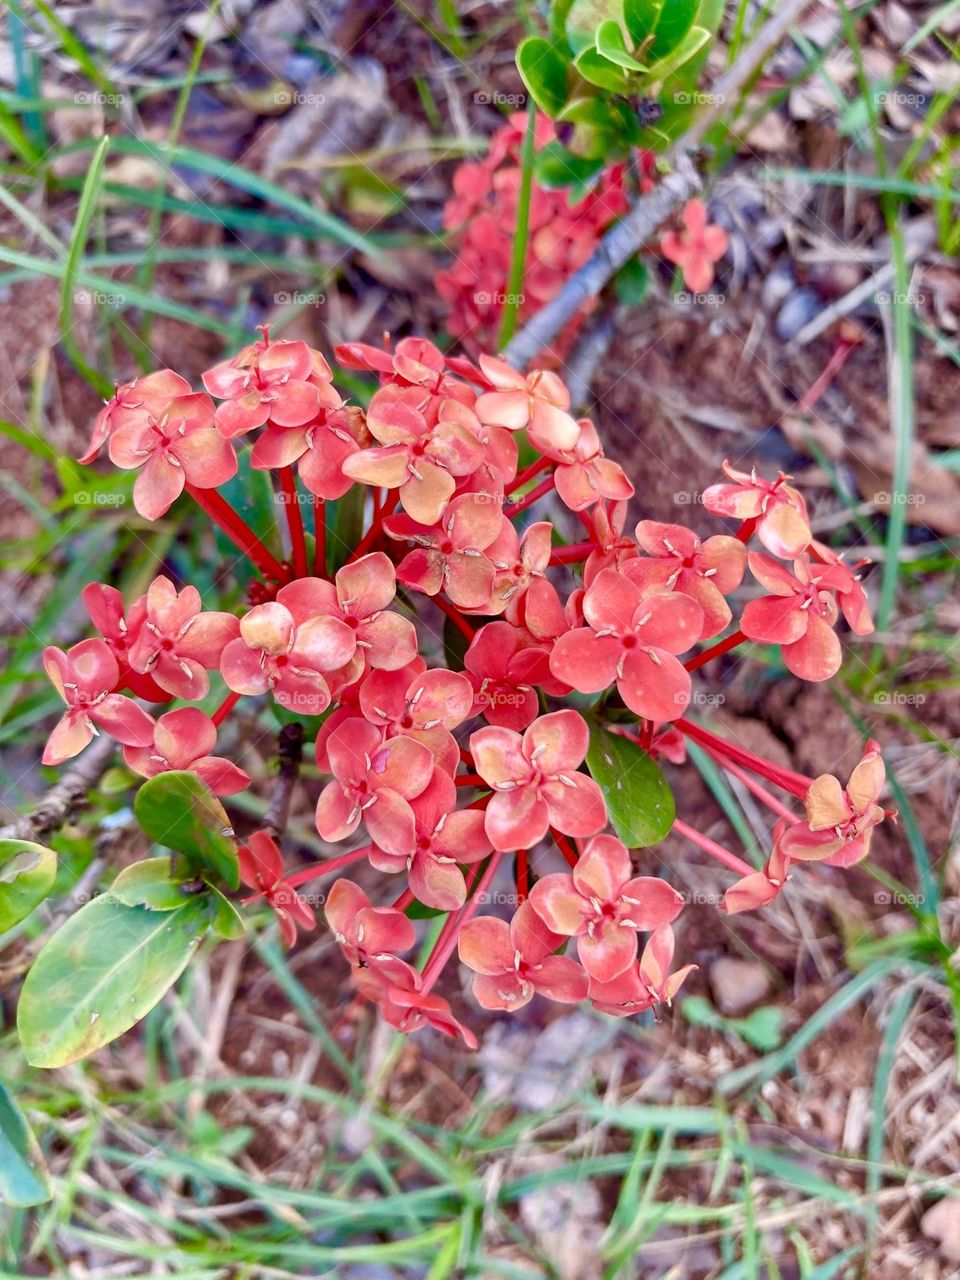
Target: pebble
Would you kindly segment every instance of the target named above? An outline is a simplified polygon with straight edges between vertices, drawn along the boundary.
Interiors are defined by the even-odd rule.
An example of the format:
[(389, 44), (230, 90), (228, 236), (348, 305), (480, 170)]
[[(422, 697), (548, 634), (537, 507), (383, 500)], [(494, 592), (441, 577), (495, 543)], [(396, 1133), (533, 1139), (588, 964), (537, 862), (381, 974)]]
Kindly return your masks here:
[(715, 1003), (720, 1012), (729, 1016), (739, 1016), (751, 1009), (770, 994), (772, 984), (767, 970), (757, 962), (724, 957), (712, 962), (709, 971), (709, 980)]
[(775, 323), (776, 334), (784, 341), (792, 340), (809, 321), (819, 314), (823, 307), (823, 302), (814, 290), (805, 286), (801, 286), (788, 295), (778, 314)]

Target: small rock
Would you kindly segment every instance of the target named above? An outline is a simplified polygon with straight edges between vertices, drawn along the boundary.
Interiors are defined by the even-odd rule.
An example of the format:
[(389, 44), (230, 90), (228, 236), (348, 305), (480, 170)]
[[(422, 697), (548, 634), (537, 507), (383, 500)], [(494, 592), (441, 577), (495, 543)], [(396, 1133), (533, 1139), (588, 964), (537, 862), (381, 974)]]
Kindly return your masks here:
[(772, 984), (766, 969), (757, 962), (724, 957), (712, 963), (709, 970), (709, 980), (715, 1003), (720, 1012), (729, 1016), (739, 1016), (761, 1002), (770, 993)]
[(805, 286), (801, 286), (793, 291), (786, 299), (776, 319), (775, 326), (777, 335), (785, 341), (792, 340), (808, 322), (812, 320), (824, 308), (820, 298), (814, 290)]
[(921, 1221), (921, 1229), (924, 1235), (936, 1242), (940, 1253), (948, 1260), (955, 1263), (960, 1262), (960, 1200), (950, 1196), (946, 1196), (926, 1211)]
[(767, 274), (763, 282), (761, 300), (763, 308), (769, 312), (779, 309), (796, 287), (796, 280), (792, 270), (787, 262), (779, 262)]

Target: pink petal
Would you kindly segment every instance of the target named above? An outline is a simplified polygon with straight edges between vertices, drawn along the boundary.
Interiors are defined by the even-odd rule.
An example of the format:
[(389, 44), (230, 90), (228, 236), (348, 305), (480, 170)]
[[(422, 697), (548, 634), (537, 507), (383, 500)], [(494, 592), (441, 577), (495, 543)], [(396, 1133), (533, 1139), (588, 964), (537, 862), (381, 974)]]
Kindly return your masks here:
[(601, 902), (615, 902), (620, 895), (621, 887), (630, 879), (632, 868), (629, 854), (623, 843), (612, 835), (598, 835), (589, 841), (572, 873), (573, 882), (578, 892), (586, 898), (595, 898)]
[(549, 824), (549, 812), (546, 804), (532, 789), (518, 789), (513, 791), (495, 793), (489, 803), (485, 812), (485, 831), (495, 850), (505, 851), (528, 849), (539, 842), (546, 834)]
[(617, 666), (622, 650), (620, 641), (615, 636), (599, 637), (591, 628), (577, 628), (559, 637), (550, 655), (550, 672), (558, 679), (583, 693), (596, 693), (608, 687), (615, 681)]
[(784, 644), (781, 651), (785, 665), (798, 678), (810, 681), (823, 681), (831, 678), (840, 668), (842, 657), (841, 645), (832, 627), (811, 610), (808, 617), (808, 624), (804, 635), (792, 644)]
[(659, 722), (671, 722), (683, 715), (690, 699), (691, 687), (691, 676), (675, 656), (663, 650), (635, 650), (629, 651), (623, 664), (623, 674), (616, 685), (627, 706), (639, 716)]
[(150, 455), (135, 481), (133, 496), (135, 509), (146, 519), (153, 520), (161, 518), (184, 489), (185, 481), (183, 469), (172, 461), (165, 451), (157, 449)]
[(635, 962), (637, 955), (637, 937), (634, 930), (620, 925), (613, 921), (607, 921), (591, 936), (585, 932), (578, 937), (577, 948), (581, 963), (589, 976), (601, 982), (609, 982), (628, 969)]
[(543, 794), (548, 806), (550, 822), (561, 832), (578, 838), (593, 835), (606, 824), (607, 818), (605, 802), (599, 786), (593, 779), (582, 773), (576, 772), (566, 776), (569, 782), (554, 781), (543, 788)]

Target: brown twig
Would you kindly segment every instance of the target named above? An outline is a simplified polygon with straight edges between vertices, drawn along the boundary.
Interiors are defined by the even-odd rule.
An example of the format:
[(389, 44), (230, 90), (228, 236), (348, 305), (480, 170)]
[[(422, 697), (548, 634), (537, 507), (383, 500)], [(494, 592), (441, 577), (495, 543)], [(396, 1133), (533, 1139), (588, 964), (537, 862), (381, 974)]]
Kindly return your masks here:
[(303, 727), (298, 721), (285, 725), (280, 731), (278, 741), (279, 771), (276, 786), (263, 820), (263, 829), (276, 839), (280, 838), (286, 830), (293, 791), (298, 780), (303, 751)]
[(747, 83), (800, 16), (810, 0), (786, 0), (712, 90), (710, 105), (666, 156), (673, 168), (650, 193), (638, 199), (626, 216), (606, 233), (590, 260), (566, 282), (562, 290), (517, 333), (503, 352), (503, 358), (521, 370), (556, 337), (568, 320), (603, 287), (673, 213), (702, 189), (703, 181), (691, 157), (726, 103)]
[(57, 830), (69, 819), (85, 798), (88, 791), (96, 784), (106, 768), (116, 748), (116, 743), (105, 735), (97, 738), (66, 773), (50, 789), (31, 812), (0, 828), (0, 838), (41, 841)]

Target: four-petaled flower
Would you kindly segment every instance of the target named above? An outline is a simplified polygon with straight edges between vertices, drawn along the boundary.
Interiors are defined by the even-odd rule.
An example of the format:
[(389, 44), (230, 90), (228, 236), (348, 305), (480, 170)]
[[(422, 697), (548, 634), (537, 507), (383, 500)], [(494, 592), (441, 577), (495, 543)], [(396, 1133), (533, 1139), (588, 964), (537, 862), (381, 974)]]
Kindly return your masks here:
[(536, 646), (523, 646), (517, 628), (504, 620), (486, 624), (476, 632), (464, 657), (464, 665), (473, 686), (476, 712), (483, 715), (489, 724), (520, 731), (531, 724), (539, 713), (539, 700), (535, 685), (545, 661), (547, 650)]
[(120, 677), (119, 666), (104, 640), (95, 638), (80, 642), (66, 652), (52, 645), (43, 650), (43, 662), (47, 675), (68, 707), (48, 738), (42, 759), (44, 765), (58, 765), (78, 754), (101, 728), (122, 744), (140, 747), (149, 745), (153, 741), (154, 720), (131, 699), (115, 691)]
[(634, 487), (619, 464), (604, 456), (599, 435), (593, 423), (587, 419), (580, 419), (580, 435), (573, 449), (556, 453), (559, 463), (554, 472), (555, 488), (562, 502), (572, 511), (581, 512), (603, 500), (618, 502), (629, 500), (634, 494)]
[(658, 1009), (661, 1004), (669, 1005), (686, 979), (698, 966), (689, 964), (670, 974), (675, 944), (674, 932), (668, 923), (653, 932), (644, 948), (639, 962), (609, 981), (591, 979), (589, 995), (594, 1005), (599, 1011), (619, 1017), (628, 1017), (651, 1008)]
[(841, 645), (833, 629), (839, 615), (836, 601), (829, 588), (834, 569), (811, 565), (806, 555), (795, 561), (793, 574), (785, 565), (761, 553), (750, 553), (747, 559), (751, 572), (771, 594), (748, 602), (741, 617), (741, 630), (750, 639), (766, 643), (779, 644), (785, 665), (795, 675), (808, 681), (823, 681), (833, 676), (839, 668), (841, 660)]
[(715, 535), (703, 541), (692, 531), (681, 526), (643, 519), (636, 527), (636, 537), (642, 556), (628, 560), (622, 572), (646, 592), (660, 589), (679, 592), (693, 598), (703, 610), (703, 622), (699, 639), (703, 640), (718, 635), (731, 622), (732, 612), (725, 598), (740, 585), (746, 565), (747, 553), (744, 544), (737, 539), (726, 535)]
[(108, 449), (112, 463), (123, 469), (141, 469), (134, 486), (133, 496), (135, 509), (146, 519), (155, 520), (164, 515), (188, 483), (199, 489), (215, 488), (237, 474), (237, 460), (232, 444), (221, 436), (214, 426), (214, 407), (209, 397), (201, 392), (176, 396), (160, 405), (152, 400), (145, 401), (142, 407), (122, 416), (109, 438)]
[(210, 754), (216, 745), (217, 729), (211, 718), (197, 708), (187, 707), (168, 712), (160, 716), (155, 725), (152, 744), (148, 746), (125, 746), (123, 752), (126, 765), (137, 773), (148, 778), (169, 770), (191, 770), (217, 795), (228, 796), (244, 790), (251, 784), (249, 775), (228, 759)]
[(786, 483), (791, 478), (781, 472), (774, 482), (758, 476), (754, 468), (749, 473), (736, 470), (724, 459), (723, 470), (731, 482), (711, 485), (702, 494), (703, 505), (710, 512), (739, 519), (756, 521), (755, 530), (760, 541), (773, 555), (790, 560), (800, 555), (810, 543), (811, 533), (805, 500), (798, 490)]
[(353, 834), (363, 820), (370, 839), (388, 853), (406, 856), (416, 841), (416, 824), (410, 801), (424, 790), (430, 781), (434, 768), (433, 758), (427, 747), (407, 736), (398, 736), (384, 741), (382, 729), (358, 718), (343, 721), (328, 739), (325, 747), (333, 779), (322, 791), (317, 804), (316, 821), (321, 838), (330, 841), (339, 841)]
[(629, 563), (622, 572), (606, 568), (597, 575), (583, 597), (583, 613), (588, 626), (574, 629), (559, 637), (549, 659), (553, 675), (583, 693), (599, 692), (615, 682), (625, 705), (644, 718), (660, 722), (676, 720), (683, 714), (691, 694), (691, 677), (675, 655), (690, 649), (702, 632), (703, 609), (692, 597), (678, 592), (654, 592), (647, 595), (626, 573)]
[(418, 524), (406, 516), (392, 516), (385, 521), (385, 529), (392, 538), (410, 540), (420, 545), (407, 554), (397, 567), (397, 580), (406, 586), (432, 596), (443, 590), (454, 604), (465, 610), (482, 610), (490, 605), (496, 569), (493, 562), (485, 553), (498, 536), (504, 519), (501, 506), (483, 494), (463, 494), (450, 502), (437, 525), (431, 528)]
[(409, 672), (414, 663), (398, 672), (374, 671), (362, 682), (359, 693), (359, 710), (367, 721), (384, 729), (387, 737), (403, 734), (423, 743), (433, 755), (436, 766), (451, 775), (456, 771), (460, 758), (458, 745), (451, 732), (469, 717), (473, 702), (472, 689), (465, 675), (442, 668), (423, 670), (421, 659), (420, 668), (411, 678)]
[(551, 825), (563, 834), (579, 837), (594, 835), (606, 822), (606, 808), (601, 790), (594, 780), (578, 770), (589, 746), (589, 730), (583, 718), (574, 710), (561, 710), (536, 719), (522, 734), (502, 727), (484, 727), (471, 734), (470, 749), (479, 775), (495, 791), (486, 809), (485, 829), (496, 850), (525, 850), (541, 841)]
[(128, 688), (134, 695), (153, 702), (169, 702), (173, 696), (158, 685), (150, 675), (134, 671), (129, 662), (129, 651), (139, 635), (147, 616), (146, 595), (141, 595), (126, 609), (121, 593), (114, 587), (100, 583), (89, 583), (80, 594), (92, 622), (107, 644), (117, 661), (120, 672), (119, 688)]
[(106, 401), (95, 421), (90, 442), (78, 461), (85, 466), (93, 461), (116, 428), (132, 421), (144, 422), (159, 414), (171, 400), (191, 392), (191, 386), (185, 378), (171, 370), (164, 369), (130, 381), (117, 387), (113, 397)]
[(326, 920), (345, 956), (353, 968), (362, 969), (410, 949), (417, 940), (413, 922), (400, 911), (390, 907), (374, 907), (366, 893), (350, 879), (342, 878), (335, 882), (327, 896), (324, 908)]
[(661, 250), (667, 260), (681, 267), (685, 286), (694, 293), (706, 293), (715, 278), (714, 264), (726, 253), (729, 244), (727, 232), (721, 227), (708, 223), (708, 210), (703, 201), (695, 198), (687, 202), (681, 215), (684, 226), (682, 231), (670, 230), (662, 236), (660, 244)]
[(674, 920), (683, 908), (684, 897), (664, 880), (655, 877), (634, 876), (627, 848), (614, 836), (600, 834), (589, 841), (571, 874), (557, 873), (544, 876), (533, 885), (529, 901), (548, 928), (559, 935), (577, 938), (579, 959), (592, 979), (607, 982), (625, 971), (637, 957), (637, 931), (651, 931)]
[(204, 699), (210, 687), (207, 671), (218, 669), (224, 649), (238, 635), (239, 623), (234, 616), (223, 612), (203, 611), (199, 591), (190, 584), (178, 592), (172, 581), (164, 576), (157, 576), (149, 586), (146, 598), (146, 616), (129, 651), (129, 663), (135, 671), (150, 675), (160, 687), (176, 697), (192, 700)]
[(878, 802), (885, 783), (885, 769), (878, 744), (871, 740), (867, 745), (864, 755), (853, 771), (845, 789), (834, 775), (824, 774), (815, 779), (804, 798), (806, 821), (786, 826), (779, 839), (779, 847), (789, 858), (799, 860), (822, 860), (834, 866), (848, 867), (867, 857), (874, 828), (890, 815)]
[(485, 1009), (513, 1011), (523, 1007), (538, 993), (562, 1003), (576, 1003), (586, 997), (589, 983), (588, 976), (577, 962), (570, 958), (554, 954), (566, 939), (548, 929), (528, 900), (521, 904), (510, 923), (490, 915), (469, 921), (460, 932), (458, 943), (460, 960), (474, 971), (473, 992), (479, 1004)]
[(535, 370), (524, 376), (502, 360), (482, 355), (479, 362), (483, 373), (494, 389), (478, 397), (475, 411), (481, 422), (515, 431), (526, 428), (530, 442), (542, 452), (575, 450), (580, 434), (580, 425), (569, 412), (570, 400), (569, 393), (557, 375), (550, 371)]
[(276, 915), (282, 935), (288, 946), (295, 945), (298, 927), (308, 932), (316, 927), (316, 919), (311, 907), (284, 878), (284, 866), (281, 852), (272, 836), (267, 831), (256, 831), (250, 835), (246, 843), (237, 850), (241, 882), (255, 891), (255, 895), (264, 897)]
[[(216, 365), (201, 376), (207, 392), (223, 402), (216, 408), (216, 426), (221, 435), (229, 439), (245, 433), (270, 421), (280, 427), (300, 427), (316, 416), (321, 406), (320, 392), (313, 376), (316, 370), (315, 353), (302, 341), (269, 341), (266, 335), (262, 340), (249, 345), (235, 356)], [(323, 361), (318, 382), (325, 382), (330, 372)]]

